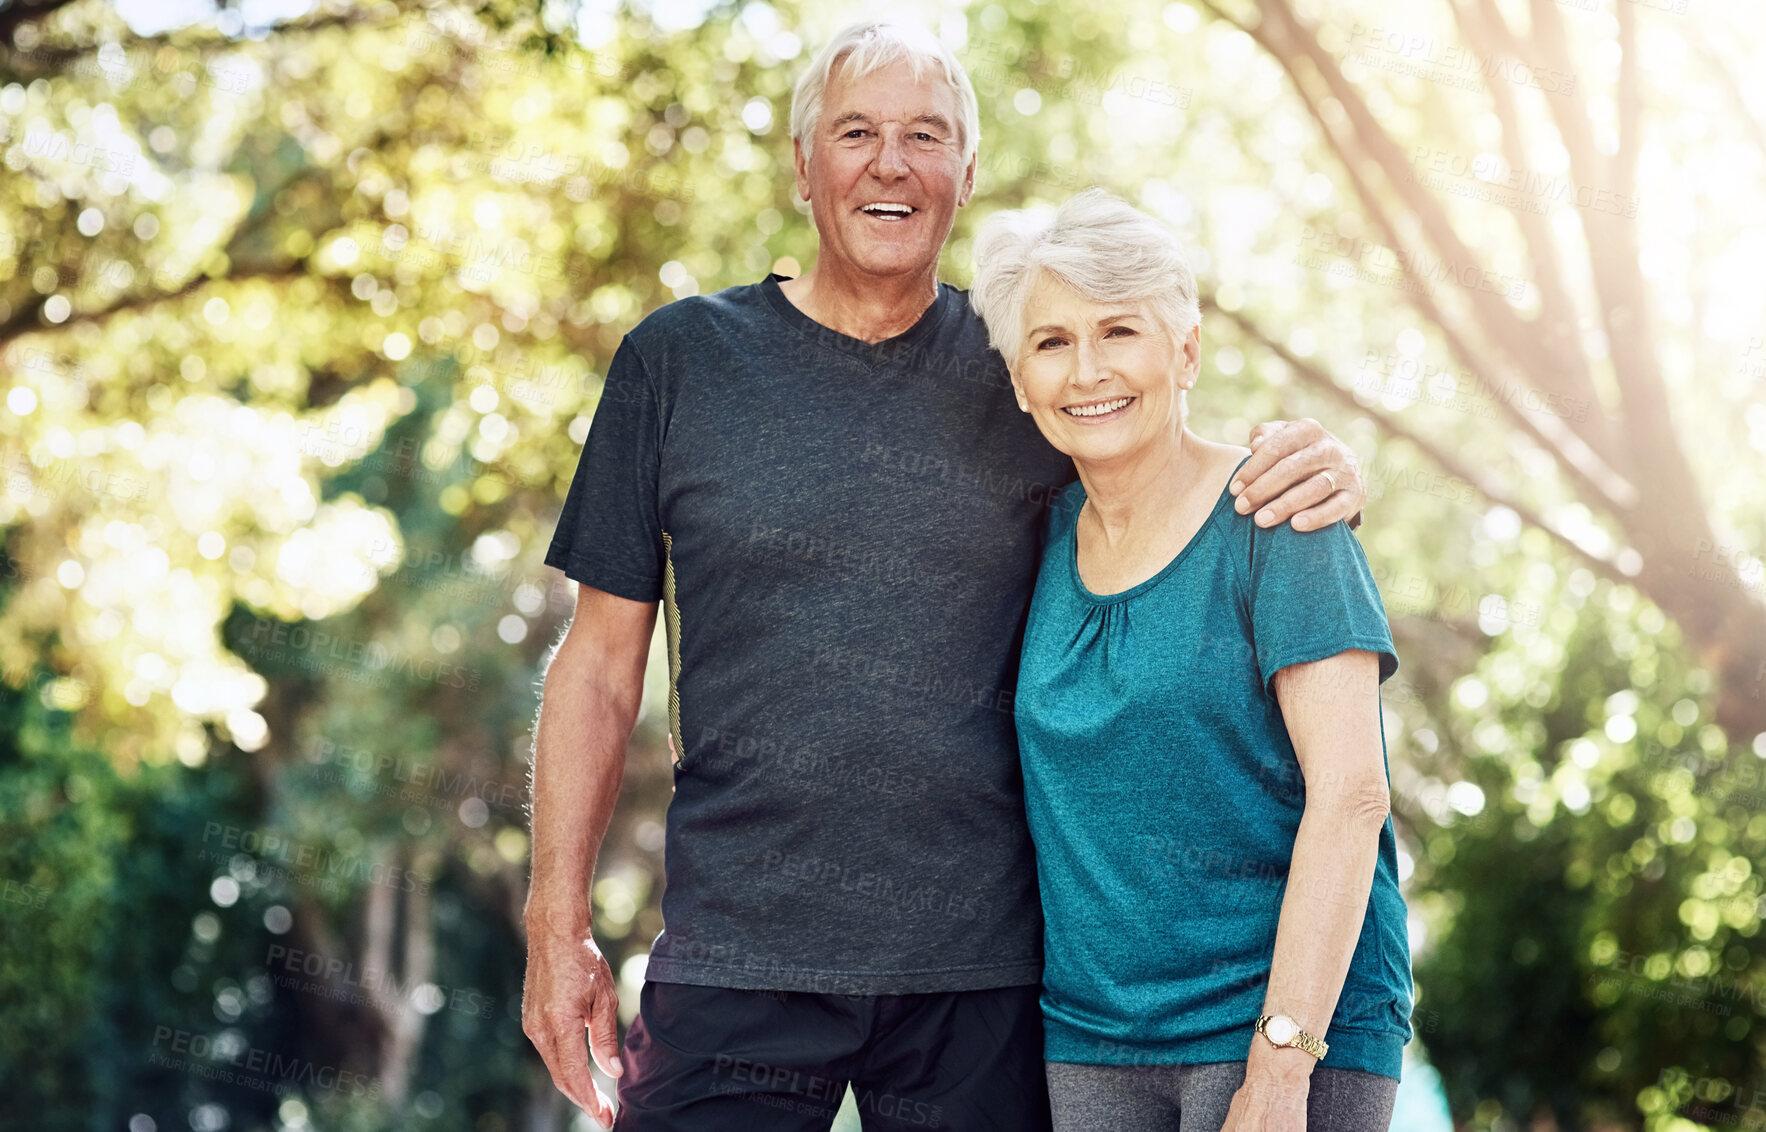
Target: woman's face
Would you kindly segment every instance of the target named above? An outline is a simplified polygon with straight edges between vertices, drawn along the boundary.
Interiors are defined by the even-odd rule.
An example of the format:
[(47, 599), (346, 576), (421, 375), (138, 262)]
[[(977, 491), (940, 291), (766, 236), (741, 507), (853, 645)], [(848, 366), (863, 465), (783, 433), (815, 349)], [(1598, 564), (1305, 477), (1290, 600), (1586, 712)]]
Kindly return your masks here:
[(1175, 438), (1186, 416), (1184, 394), (1194, 385), (1199, 371), (1199, 327), (1179, 341), (1154, 318), (1149, 302), (1100, 303), (1084, 297), (1043, 271), (1034, 285), (1022, 320), (1025, 331), (1011, 376), (1020, 407), (1030, 413), (1047, 440), (1077, 461), (1106, 462), (1134, 456), (1150, 443)]

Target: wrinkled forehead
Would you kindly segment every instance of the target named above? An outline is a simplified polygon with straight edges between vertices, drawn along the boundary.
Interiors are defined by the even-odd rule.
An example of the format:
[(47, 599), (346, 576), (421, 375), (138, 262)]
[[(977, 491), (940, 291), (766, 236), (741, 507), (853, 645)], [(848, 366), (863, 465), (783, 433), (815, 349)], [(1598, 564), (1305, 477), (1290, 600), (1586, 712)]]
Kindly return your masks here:
[(824, 96), (823, 124), (830, 128), (838, 121), (860, 117), (875, 122), (889, 121), (907, 123), (936, 119), (955, 131), (959, 122), (957, 93), (946, 79), (935, 61), (923, 60), (917, 80), (907, 61), (893, 62), (850, 80), (846, 74), (848, 58), (842, 58), (833, 68)]

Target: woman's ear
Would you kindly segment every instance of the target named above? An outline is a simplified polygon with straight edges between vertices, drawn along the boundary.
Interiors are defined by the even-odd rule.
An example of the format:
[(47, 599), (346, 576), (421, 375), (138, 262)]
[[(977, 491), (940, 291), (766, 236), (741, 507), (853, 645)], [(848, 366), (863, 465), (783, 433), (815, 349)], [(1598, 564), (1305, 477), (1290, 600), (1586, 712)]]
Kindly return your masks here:
[(1199, 335), (1200, 329), (1199, 323), (1182, 341), (1182, 352), (1183, 358), (1178, 378), (1180, 386), (1187, 391), (1194, 388), (1199, 379), (1201, 356)]
[(1028, 402), (1023, 387), (1016, 374), (1011, 374), (1011, 382), (1017, 403), (1021, 411), (1028, 413), (1029, 409)]

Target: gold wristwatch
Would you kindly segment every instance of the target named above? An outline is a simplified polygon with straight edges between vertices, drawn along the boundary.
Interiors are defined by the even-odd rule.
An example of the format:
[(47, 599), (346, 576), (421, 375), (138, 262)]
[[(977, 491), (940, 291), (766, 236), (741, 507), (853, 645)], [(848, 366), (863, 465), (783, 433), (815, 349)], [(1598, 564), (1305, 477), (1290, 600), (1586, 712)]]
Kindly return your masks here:
[(1276, 1047), (1296, 1047), (1321, 1060), (1329, 1050), (1327, 1043), (1303, 1031), (1292, 1018), (1281, 1014), (1259, 1016), (1255, 1026), (1255, 1031)]

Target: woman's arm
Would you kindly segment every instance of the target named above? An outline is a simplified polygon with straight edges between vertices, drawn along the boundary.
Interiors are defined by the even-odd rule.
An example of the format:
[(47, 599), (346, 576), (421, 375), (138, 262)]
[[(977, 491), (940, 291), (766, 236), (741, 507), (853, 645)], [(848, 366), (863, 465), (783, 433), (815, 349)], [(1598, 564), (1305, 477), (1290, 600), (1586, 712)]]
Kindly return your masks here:
[[(1289, 1015), (1306, 1032), (1329, 1042), (1328, 1028), (1363, 926), (1377, 862), (1379, 837), (1390, 809), (1379, 717), (1377, 654), (1359, 649), (1278, 670), (1273, 683), (1305, 783), (1306, 798), (1280, 914), (1264, 1013)], [(1317, 1060), (1299, 1048), (1277, 1048), (1255, 1033), (1250, 1040), (1245, 1084), (1235, 1097), (1223, 1132), (1274, 1132), (1304, 1128), (1309, 1077)]]

